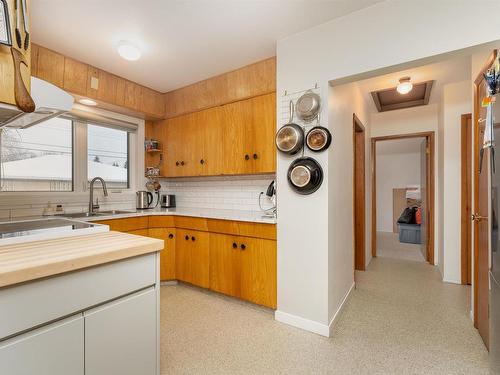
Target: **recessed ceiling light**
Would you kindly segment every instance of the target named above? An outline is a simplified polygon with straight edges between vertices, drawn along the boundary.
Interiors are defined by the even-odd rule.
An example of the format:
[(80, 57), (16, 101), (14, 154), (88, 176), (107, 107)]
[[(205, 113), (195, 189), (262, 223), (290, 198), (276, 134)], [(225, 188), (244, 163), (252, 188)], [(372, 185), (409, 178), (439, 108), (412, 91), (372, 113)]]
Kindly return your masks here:
[(410, 80), (410, 77), (402, 77), (401, 79), (400, 77), (399, 83), (396, 88), (399, 93), (404, 95), (405, 94), (409, 93), (412, 90), (413, 86), (413, 85)]
[(141, 51), (135, 46), (130, 43), (125, 41), (121, 41), (119, 44), (117, 49), (120, 56), (125, 59), (130, 61), (134, 61), (138, 60), (141, 56)]
[(79, 104), (80, 103), (84, 105), (91, 106), (96, 106), (97, 104), (98, 103), (93, 100), (87, 98), (83, 98), (79, 100)]

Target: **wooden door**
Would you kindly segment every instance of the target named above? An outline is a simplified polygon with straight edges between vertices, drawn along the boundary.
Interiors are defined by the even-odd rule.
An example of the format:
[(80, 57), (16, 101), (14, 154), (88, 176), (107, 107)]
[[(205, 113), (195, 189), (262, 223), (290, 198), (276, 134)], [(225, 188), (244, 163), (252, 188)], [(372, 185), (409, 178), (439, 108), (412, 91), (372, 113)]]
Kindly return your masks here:
[(275, 309), (277, 305), (277, 270), (276, 247), (276, 241), (245, 237), (238, 237), (241, 260), (241, 298), (249, 301)]
[(355, 115), (353, 119), (354, 156), (354, 192), (353, 196), (354, 202), (354, 252), (355, 270), (365, 270), (365, 250), (366, 246), (365, 235), (365, 209), (366, 205), (365, 200), (365, 136), (364, 127)]
[(421, 230), (421, 252), (424, 258), (424, 259), (428, 260), (427, 254), (428, 250), (428, 232), (426, 229), (427, 222), (427, 218), (429, 214), (428, 209), (428, 199), (427, 195), (428, 187), (427, 189), (428, 161), (429, 157), (428, 152), (428, 144), (427, 139), (423, 139), (421, 143), (420, 148), (420, 164), (421, 170), (420, 177), (421, 199), (421, 213), (422, 221), (420, 226)]
[(240, 250), (237, 237), (228, 235), (220, 234), (210, 233), (210, 289), (239, 298), (241, 294), (240, 280), (241, 272), (241, 261)]
[(247, 174), (252, 173), (253, 167), (252, 157), (253, 153), (251, 129), (249, 121), (252, 113), (251, 108), (246, 101), (241, 101), (229, 104), (223, 106), (222, 119), (224, 134), (222, 146), (224, 151), (223, 173), (228, 175), (239, 174)]
[(462, 115), (461, 124), (461, 212), (461, 283), (469, 285), (472, 283), (472, 258), (471, 254), (472, 228), (471, 216), (472, 212), (472, 123), (472, 114)]
[(474, 322), (486, 346), (489, 347), (489, 189), (490, 191), (489, 180), (489, 150), (485, 150), (482, 165), (482, 169), (480, 163), (480, 151), (482, 147), (484, 132), (484, 120), (486, 117), (486, 108), (482, 107), (481, 103), (486, 94), (486, 85), (483, 76), (483, 72), (487, 70), (496, 59), (496, 50), (475, 81), (475, 121), (474, 154), (475, 163), (474, 168), (475, 186), (477, 187), (474, 192), (474, 229), (474, 263), (475, 267), (474, 272), (475, 281)]
[(175, 228), (149, 228), (149, 237), (160, 239), (164, 241), (164, 247), (160, 254), (160, 280), (164, 281), (169, 280), (173, 280), (176, 278), (175, 271), (175, 245), (176, 237)]
[(251, 121), (249, 121), (249, 130), (248, 134), (250, 145), (252, 149), (251, 154), (253, 166), (252, 173), (271, 173), (276, 171), (276, 149), (275, 144), (276, 122), (276, 97), (275, 93), (260, 96), (247, 101), (251, 112)]
[(207, 232), (203, 232), (183, 229), (177, 229), (176, 252), (175, 262), (176, 266), (176, 279), (187, 282), (201, 287), (208, 288), (209, 284), (209, 236)]

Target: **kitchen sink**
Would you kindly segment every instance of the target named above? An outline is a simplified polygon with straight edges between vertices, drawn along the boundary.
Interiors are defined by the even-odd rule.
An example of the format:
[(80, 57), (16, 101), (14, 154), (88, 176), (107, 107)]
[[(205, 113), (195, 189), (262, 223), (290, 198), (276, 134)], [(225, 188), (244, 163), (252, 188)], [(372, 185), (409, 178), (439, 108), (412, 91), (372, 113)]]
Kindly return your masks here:
[(108, 211), (97, 211), (92, 213), (88, 212), (82, 213), (77, 213), (65, 214), (61, 215), (61, 216), (69, 218), (87, 218), (91, 217), (108, 216), (123, 214), (133, 213), (136, 211), (118, 210), (110, 210)]

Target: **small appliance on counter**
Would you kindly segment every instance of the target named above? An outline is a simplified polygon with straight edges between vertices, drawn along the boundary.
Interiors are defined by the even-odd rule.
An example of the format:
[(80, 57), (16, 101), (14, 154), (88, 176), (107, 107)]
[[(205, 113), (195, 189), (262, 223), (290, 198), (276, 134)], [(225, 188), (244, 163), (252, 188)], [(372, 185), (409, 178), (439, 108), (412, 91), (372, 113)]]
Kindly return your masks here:
[[(263, 217), (270, 218), (275, 218), (276, 216), (277, 211), (276, 204), (276, 183), (274, 179), (269, 185), (266, 191), (266, 193), (262, 192), (259, 195), (259, 206), (260, 208), (264, 213)], [(261, 198), (263, 194), (272, 202), (273, 206), (269, 208), (263, 208), (261, 202)]]
[(160, 202), (162, 208), (172, 208), (176, 207), (175, 195), (171, 194), (162, 194), (160, 200), (161, 204)]
[(146, 209), (155, 208), (152, 206), (153, 202), (153, 195), (151, 192), (147, 191), (137, 191), (136, 194), (136, 209)]

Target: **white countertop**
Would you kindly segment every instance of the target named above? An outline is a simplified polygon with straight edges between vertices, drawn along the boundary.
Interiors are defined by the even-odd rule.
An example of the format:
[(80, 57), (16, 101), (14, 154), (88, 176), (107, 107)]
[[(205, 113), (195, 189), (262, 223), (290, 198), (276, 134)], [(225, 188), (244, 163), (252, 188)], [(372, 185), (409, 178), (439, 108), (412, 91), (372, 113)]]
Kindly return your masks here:
[(229, 220), (255, 222), (261, 223), (276, 224), (276, 218), (272, 217), (264, 217), (264, 213), (260, 211), (229, 210), (225, 209), (197, 208), (184, 208), (178, 207), (176, 208), (158, 208), (143, 210), (138, 210), (134, 212), (104, 216), (96, 216), (83, 218), (79, 218), (76, 220), (94, 221), (115, 219), (122, 218), (146, 216), (158, 216), (163, 215), (168, 216), (172, 215), (179, 216), (186, 216), (207, 218)]

